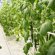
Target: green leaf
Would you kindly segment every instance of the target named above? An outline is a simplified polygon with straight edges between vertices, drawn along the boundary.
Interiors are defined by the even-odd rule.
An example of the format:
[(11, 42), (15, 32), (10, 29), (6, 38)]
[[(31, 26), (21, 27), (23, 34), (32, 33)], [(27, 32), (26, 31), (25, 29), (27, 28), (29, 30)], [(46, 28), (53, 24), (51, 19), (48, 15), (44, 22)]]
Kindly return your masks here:
[(47, 55), (55, 55), (55, 42), (54, 42), (49, 49)]
[(55, 0), (50, 0), (52, 1), (49, 1), (48, 7), (51, 8), (54, 12), (55, 10)]
[(29, 31), (24, 31), (24, 32), (23, 36), (25, 41), (26, 43), (29, 37)]
[(52, 30), (52, 26), (53, 28), (52, 23), (51, 21), (47, 21), (41, 25), (40, 31), (40, 35), (43, 36), (47, 34), (47, 32), (53, 31)]
[(26, 0), (29, 2), (32, 4), (33, 4), (35, 0)]
[(25, 54), (27, 54), (29, 49), (30, 49), (31, 46), (32, 48), (32, 43), (30, 42), (28, 43), (26, 43), (23, 49)]
[(54, 44), (54, 40), (52, 39), (47, 41), (42, 45), (40, 45), (39, 51), (41, 54), (42, 55), (47, 55), (49, 49), (52, 44), (53, 42)]

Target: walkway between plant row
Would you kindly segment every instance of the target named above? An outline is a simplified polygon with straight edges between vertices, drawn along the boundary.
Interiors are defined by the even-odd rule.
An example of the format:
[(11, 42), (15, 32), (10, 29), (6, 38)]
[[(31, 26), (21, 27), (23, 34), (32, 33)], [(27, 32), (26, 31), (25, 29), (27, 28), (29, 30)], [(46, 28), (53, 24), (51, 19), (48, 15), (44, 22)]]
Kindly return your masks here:
[[(14, 36), (8, 37), (6, 37), (2, 27), (0, 24), (0, 46), (2, 46), (2, 49), (0, 49), (0, 55), (25, 55), (23, 51), (24, 44), (25, 44), (23, 39), (17, 42)], [(34, 55), (33, 52), (34, 52), (33, 48), (34, 47), (30, 48), (29, 53), (29, 55)]]
[(3, 29), (0, 24), (0, 46), (2, 46), (2, 49), (0, 49), (0, 55), (25, 55), (23, 52), (22, 47), (23, 49), (24, 41), (23, 40), (18, 42), (15, 41), (15, 37), (14, 39), (13, 37), (9, 39), (9, 37), (7, 40), (5, 35)]

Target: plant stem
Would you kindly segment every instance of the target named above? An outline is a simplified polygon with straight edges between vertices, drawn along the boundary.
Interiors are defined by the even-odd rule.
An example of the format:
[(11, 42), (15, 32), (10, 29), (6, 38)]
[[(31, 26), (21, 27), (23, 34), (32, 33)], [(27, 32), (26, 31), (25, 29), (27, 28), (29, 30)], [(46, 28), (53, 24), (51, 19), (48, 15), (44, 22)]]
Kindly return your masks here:
[(31, 20), (30, 25), (31, 37), (33, 43), (33, 24)]

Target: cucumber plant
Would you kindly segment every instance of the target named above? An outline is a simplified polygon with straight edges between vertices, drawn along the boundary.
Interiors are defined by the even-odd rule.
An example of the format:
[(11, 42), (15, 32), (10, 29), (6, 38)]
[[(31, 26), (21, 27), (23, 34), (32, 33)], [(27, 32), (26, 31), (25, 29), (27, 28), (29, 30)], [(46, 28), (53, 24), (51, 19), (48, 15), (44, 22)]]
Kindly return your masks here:
[[(5, 34), (9, 36), (14, 35), (16, 35), (17, 39), (17, 42), (21, 36), (24, 38), (26, 44), (25, 45), (23, 49), (25, 54), (28, 55), (28, 51), (30, 48), (30, 47), (34, 46), (36, 51), (35, 51), (36, 53), (38, 48), (39, 53), (33, 54), (36, 55), (48, 55), (50, 51), (51, 48), (49, 47), (51, 47), (53, 42), (54, 42), (54, 39), (52, 35), (50, 37), (52, 38), (48, 39), (47, 36), (48, 38), (48, 32), (54, 32), (55, 27), (54, 29), (55, 24), (54, 26), (53, 23), (55, 19), (55, 15), (54, 17), (55, 13), (55, 7), (54, 9), (55, 5), (54, 0), (52, 0), (50, 3), (48, 0), (42, 1), (44, 0), (11, 0), (11, 3), (10, 4), (5, 1), (5, 3), (3, 3), (3, 5), (1, 9), (0, 10), (0, 22), (4, 29)], [(27, 44), (27, 42), (30, 38), (31, 42), (28, 42)], [(49, 40), (46, 40), (47, 39)], [(54, 49), (53, 50), (54, 52)]]

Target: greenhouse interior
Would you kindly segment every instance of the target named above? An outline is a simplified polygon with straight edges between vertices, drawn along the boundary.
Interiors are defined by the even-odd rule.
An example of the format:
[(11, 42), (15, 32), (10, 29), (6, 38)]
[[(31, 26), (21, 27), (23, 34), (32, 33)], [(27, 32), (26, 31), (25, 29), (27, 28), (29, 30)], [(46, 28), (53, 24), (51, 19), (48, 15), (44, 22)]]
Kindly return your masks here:
[(55, 0), (0, 0), (0, 55), (55, 55)]

